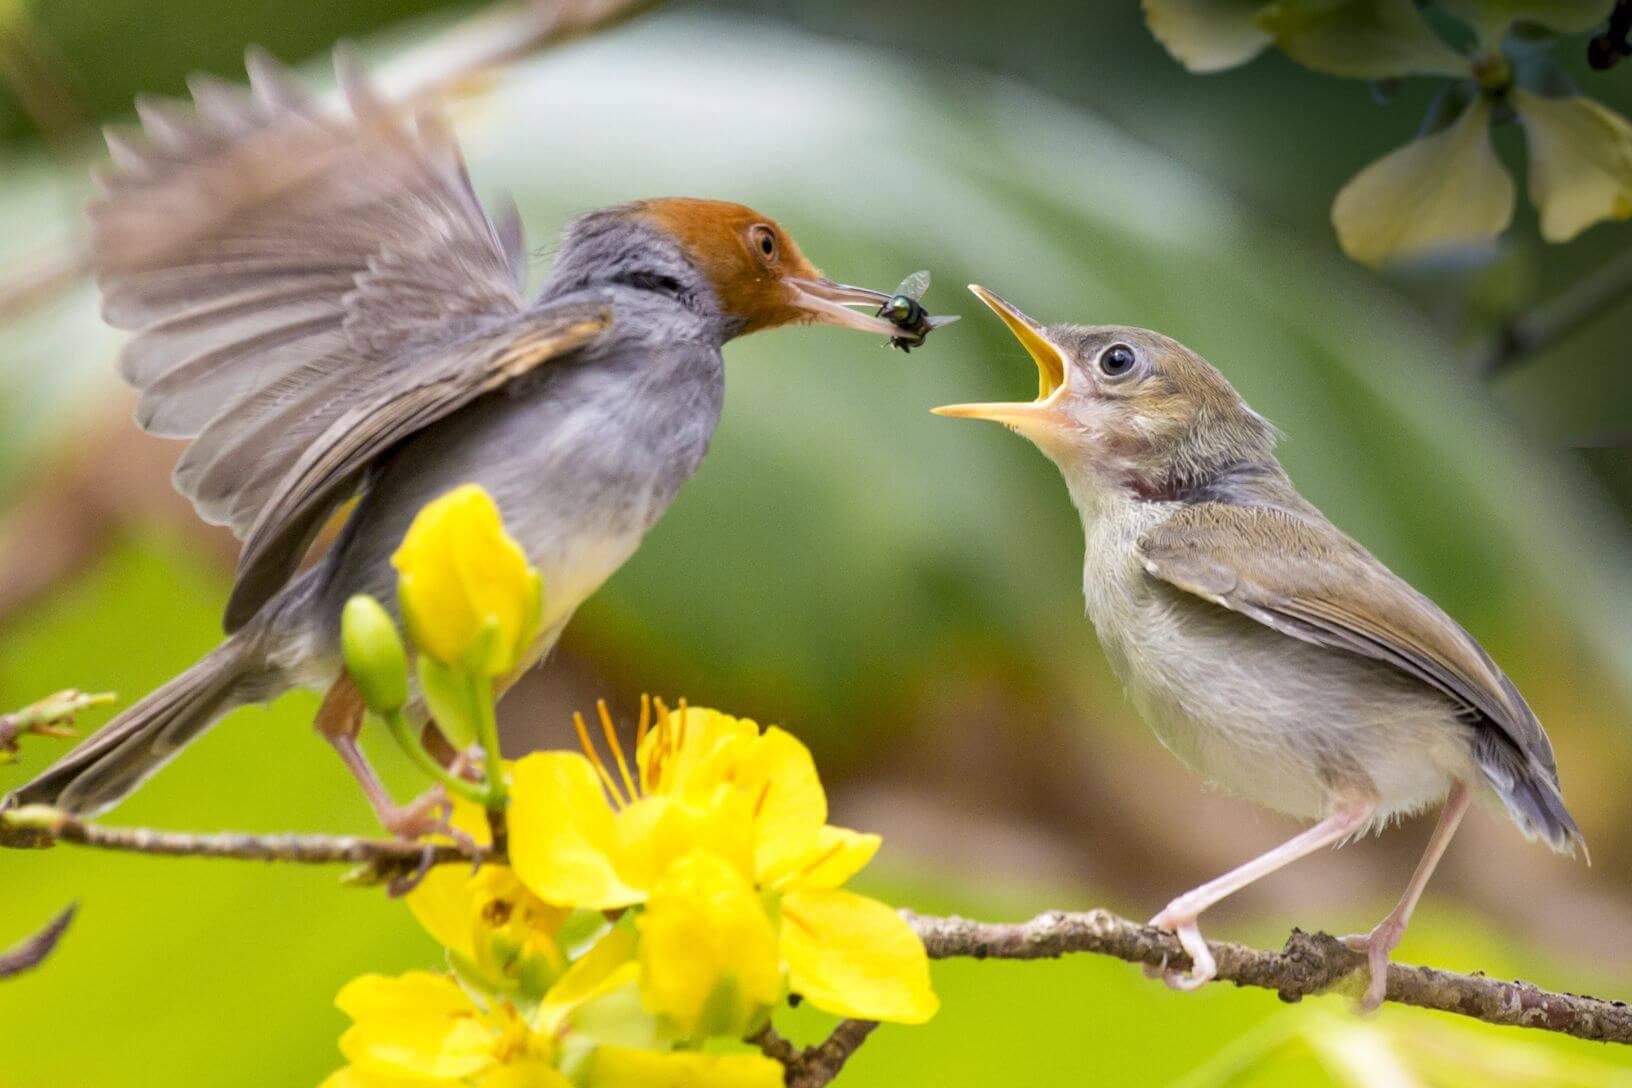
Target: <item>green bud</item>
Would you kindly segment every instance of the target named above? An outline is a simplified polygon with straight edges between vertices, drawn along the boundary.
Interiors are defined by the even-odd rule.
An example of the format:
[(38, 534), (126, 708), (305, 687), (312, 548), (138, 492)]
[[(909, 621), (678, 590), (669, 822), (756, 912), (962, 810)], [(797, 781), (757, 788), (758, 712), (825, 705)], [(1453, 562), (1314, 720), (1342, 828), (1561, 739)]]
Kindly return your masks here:
[(408, 700), (408, 677), (405, 650), (395, 624), (383, 606), (370, 595), (355, 595), (347, 601), (342, 614), (342, 647), (346, 668), (369, 710), (381, 715), (391, 714), (401, 710)]

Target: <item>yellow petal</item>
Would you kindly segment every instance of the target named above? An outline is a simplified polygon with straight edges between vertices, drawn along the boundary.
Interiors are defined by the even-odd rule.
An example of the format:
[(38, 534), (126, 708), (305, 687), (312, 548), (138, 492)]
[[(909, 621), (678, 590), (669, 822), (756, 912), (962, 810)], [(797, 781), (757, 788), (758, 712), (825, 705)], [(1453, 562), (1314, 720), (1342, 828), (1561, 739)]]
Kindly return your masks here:
[(1546, 98), (1515, 88), (1511, 96), (1526, 131), (1529, 156), (1529, 192), (1540, 213), (1542, 235), (1550, 242), (1567, 242), (1598, 221), (1632, 218), (1632, 122), (1594, 100), (1586, 97)]
[(526, 1060), (508, 1064), (490, 1070), (479, 1082), (480, 1088), (572, 1088), (571, 1082), (562, 1074), (548, 1064), (537, 1060)]
[(812, 843), (803, 854), (790, 856), (777, 865), (761, 872), (760, 883), (767, 887), (797, 886), (837, 888), (868, 864), (882, 843), (879, 836), (826, 825), (819, 830)]
[(335, 1003), (356, 1022), (341, 1037), (340, 1048), (349, 1061), (366, 1071), (449, 1079), (472, 1075), (493, 1063), (494, 1036), (481, 1018), (481, 1012), (459, 986), (446, 976), (414, 971), (395, 979), (374, 975), (358, 978), (342, 989)]
[(694, 773), (698, 764), (705, 761), (722, 745), (750, 741), (759, 735), (759, 726), (750, 719), (740, 719), (709, 708), (689, 707), (683, 712), (676, 710), (657, 722), (637, 751), (637, 760), (649, 792), (669, 792), (681, 789)]
[(621, 880), (615, 858), (617, 833), (614, 815), (595, 770), (586, 758), (576, 753), (548, 752), (530, 755), (515, 763), (509, 815), (511, 864), (524, 883), (542, 899), (558, 905), (610, 910), (643, 900), (644, 893)]
[(1287, 2), (1271, 4), (1260, 17), (1259, 24), (1293, 60), (1315, 70), (1347, 78), (1378, 79), (1415, 75), (1468, 76), (1471, 62), (1450, 48), (1424, 20), (1413, 0), (1329, 0), (1323, 3)]
[(470, 884), (472, 877), (468, 865), (445, 865), (432, 868), (405, 899), (411, 913), (432, 938), (444, 947), (468, 960), (474, 960), (476, 951), (473, 939)]
[(427, 504), (416, 516), (392, 560), (399, 573), (398, 591), (403, 614), (418, 649), (446, 665), (466, 667), (495, 677), (513, 670), (536, 633), (540, 580), (518, 543), (506, 533), (497, 507), (485, 490), (471, 483), (455, 489)]
[(725, 784), (705, 793), (693, 789), (685, 796), (662, 795), (642, 798), (617, 814), (617, 850), (621, 877), (634, 887), (651, 889), (675, 861), (697, 850), (705, 850), (723, 859), (747, 877), (753, 875), (754, 825), (748, 796)]
[(1241, 65), (1257, 56), (1271, 41), (1271, 35), (1258, 25), (1257, 18), (1271, 0), (1143, 0), (1142, 8), (1149, 30), (1170, 54), (1193, 73), (1211, 73)]
[(546, 994), (540, 1013), (541, 1030), (553, 1035), (569, 1015), (579, 1007), (635, 980), (639, 970), (635, 958), (637, 940), (635, 928), (626, 923), (612, 927), (589, 951), (578, 957), (564, 975)]
[(585, 1082), (586, 1088), (783, 1088), (784, 1066), (762, 1055), (679, 1052), (665, 1054), (613, 1046), (601, 1046), (593, 1053)]
[(658, 883), (638, 921), (640, 936), (641, 991), (647, 1011), (667, 1018), (686, 1038), (739, 1037), (761, 1020), (769, 1006), (783, 995), (776, 932), (753, 885), (737, 868), (710, 853), (697, 851), (673, 863)]
[(348, 1066), (332, 1074), (321, 1083), (320, 1088), (424, 1088), (426, 1081), (420, 1076), (396, 1076)]
[(1586, 30), (1606, 21), (1608, 6), (1600, 0), (1441, 0), (1441, 5), (1449, 12), (1475, 28), (1482, 47), (1488, 49), (1499, 45), (1513, 22), (1522, 21), (1539, 25), (1559, 33), (1574, 33)]
[(790, 972), (790, 988), (821, 1009), (842, 1016), (907, 1023), (925, 1022), (938, 1010), (938, 1000), (932, 990), (927, 958), (919, 938), (896, 912), (881, 902), (840, 890), (798, 887), (782, 898), (781, 955)]
[(1490, 107), (1483, 97), (1476, 99), (1450, 127), (1397, 149), (1365, 168), (1345, 185), (1335, 199), (1331, 215), (1342, 249), (1352, 259), (1374, 267), (1396, 260), (1490, 243), (1510, 223), (1514, 201), (1514, 185), (1494, 153), (1488, 130)]

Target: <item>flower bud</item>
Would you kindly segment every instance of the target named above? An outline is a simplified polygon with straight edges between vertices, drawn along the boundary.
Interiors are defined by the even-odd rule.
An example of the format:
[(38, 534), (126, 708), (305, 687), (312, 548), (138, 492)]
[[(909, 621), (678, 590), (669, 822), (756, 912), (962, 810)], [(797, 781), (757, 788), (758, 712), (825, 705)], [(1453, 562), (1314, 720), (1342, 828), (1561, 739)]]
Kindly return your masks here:
[(542, 607), (540, 577), (517, 542), (505, 531), (499, 510), (485, 489), (469, 483), (430, 502), (417, 515), (391, 561), (399, 573), (398, 593), (405, 622), (418, 650), (444, 665), (489, 678), (508, 674), (522, 661), (537, 632)]
[(408, 679), (405, 650), (393, 620), (380, 603), (371, 596), (359, 594), (350, 598), (343, 609), (341, 640), (346, 668), (369, 710), (382, 716), (401, 710), (408, 700)]

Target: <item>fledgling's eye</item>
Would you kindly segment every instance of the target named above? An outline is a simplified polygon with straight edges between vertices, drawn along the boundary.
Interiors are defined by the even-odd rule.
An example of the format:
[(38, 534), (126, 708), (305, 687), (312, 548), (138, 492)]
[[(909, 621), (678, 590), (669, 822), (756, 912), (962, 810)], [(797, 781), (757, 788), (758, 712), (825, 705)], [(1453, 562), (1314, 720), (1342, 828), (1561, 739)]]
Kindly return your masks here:
[(1137, 360), (1134, 350), (1126, 344), (1116, 343), (1106, 348), (1099, 357), (1099, 367), (1104, 374), (1111, 377), (1120, 377), (1131, 371)]
[(774, 263), (778, 256), (779, 248), (777, 238), (774, 230), (768, 226), (762, 224), (751, 227), (750, 234), (752, 243), (766, 263)]

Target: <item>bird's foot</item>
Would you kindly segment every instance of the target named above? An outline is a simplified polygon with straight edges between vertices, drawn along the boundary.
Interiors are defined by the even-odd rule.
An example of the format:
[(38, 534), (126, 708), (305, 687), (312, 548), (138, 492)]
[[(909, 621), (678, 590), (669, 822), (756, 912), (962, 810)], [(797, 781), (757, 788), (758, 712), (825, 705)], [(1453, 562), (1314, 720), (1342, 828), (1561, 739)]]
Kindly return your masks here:
[(446, 836), (458, 840), (463, 833), (451, 827), (452, 808), (448, 793), (443, 786), (437, 785), (405, 805), (390, 804), (382, 806), (376, 812), (384, 829), (397, 838), (411, 841), (433, 836)]
[(1144, 965), (1146, 977), (1160, 977), (1169, 988), (1180, 991), (1194, 991), (1210, 981), (1217, 975), (1216, 962), (1206, 942), (1201, 936), (1196, 914), (1176, 910), (1171, 905), (1148, 922), (1152, 927), (1174, 934), (1190, 958), (1192, 968), (1187, 972), (1170, 969), (1165, 962), (1161, 966)]
[(1370, 980), (1360, 1002), (1361, 1009), (1368, 1012), (1376, 1009), (1384, 1002), (1391, 953), (1401, 939), (1405, 930), (1405, 923), (1390, 914), (1367, 935), (1352, 935), (1341, 938), (1344, 945), (1367, 956)]

